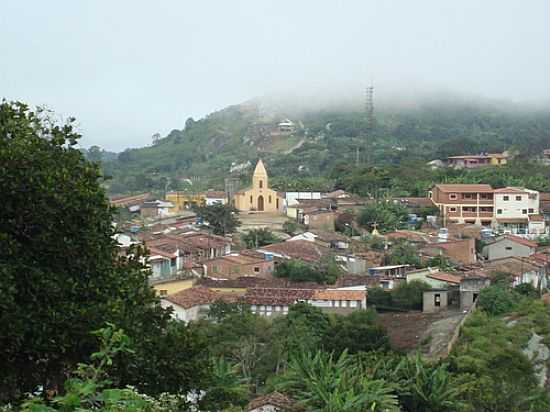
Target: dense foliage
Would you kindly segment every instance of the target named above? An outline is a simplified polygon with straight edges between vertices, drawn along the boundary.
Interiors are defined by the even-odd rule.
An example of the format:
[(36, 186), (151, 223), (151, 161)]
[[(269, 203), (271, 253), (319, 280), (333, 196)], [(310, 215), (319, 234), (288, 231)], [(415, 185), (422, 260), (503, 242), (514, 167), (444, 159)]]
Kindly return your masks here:
[(112, 237), (111, 210), (99, 182), (101, 176), (97, 165), (86, 161), (80, 151), (74, 148), (79, 136), (73, 129), (73, 118), (66, 124), (58, 125), (43, 111), (32, 112), (25, 104), (1, 102), (0, 108), (0, 187), (5, 196), (0, 217), (0, 295), (0, 348), (0, 400), (15, 399), (42, 386), (46, 390), (61, 389), (66, 370), (71, 370), (97, 350), (97, 342), (90, 333), (111, 322), (122, 328), (133, 342), (133, 351), (113, 367), (111, 379), (119, 385), (132, 384), (149, 393), (171, 392), (177, 393), (200, 387), (208, 368), (204, 344), (182, 324), (171, 324), (169, 313), (163, 310), (148, 283), (148, 272), (141, 263), (141, 250), (133, 250), (128, 258), (118, 256), (118, 250)]
[(259, 229), (253, 229), (246, 232), (245, 234), (241, 235), (241, 240), (243, 241), (247, 248), (256, 248), (278, 242), (279, 238), (268, 229), (266, 228), (261, 228)]
[(236, 214), (237, 210), (233, 207), (229, 205), (215, 204), (211, 205), (197, 206), (193, 209), (201, 219), (211, 227), (215, 235), (225, 235), (234, 232), (239, 225), (240, 222)]
[(342, 271), (336, 262), (332, 259), (324, 259), (316, 264), (311, 264), (298, 259), (291, 259), (278, 263), (275, 267), (274, 276), (288, 279), (295, 282), (315, 282), (323, 284), (334, 284)]
[(406, 208), (402, 205), (391, 202), (386, 202), (382, 201), (371, 204), (364, 208), (358, 219), (358, 223), (367, 229), (372, 230), (375, 228), (379, 231), (383, 232), (406, 228), (408, 213)]

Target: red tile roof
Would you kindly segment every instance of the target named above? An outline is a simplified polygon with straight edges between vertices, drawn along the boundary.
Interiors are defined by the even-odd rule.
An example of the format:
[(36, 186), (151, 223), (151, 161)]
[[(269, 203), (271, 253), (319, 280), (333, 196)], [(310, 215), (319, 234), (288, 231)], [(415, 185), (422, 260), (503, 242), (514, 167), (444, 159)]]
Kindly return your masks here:
[(440, 191), (445, 192), (493, 192), (493, 188), (487, 184), (436, 184), (435, 187), (437, 187)]
[(515, 242), (522, 245), (532, 248), (535, 248), (539, 245), (537, 243), (521, 237), (513, 235), (504, 235), (504, 238)]
[(218, 300), (222, 300), (231, 303), (238, 301), (238, 295), (213, 291), (205, 287), (199, 286), (186, 289), (171, 295), (164, 297), (164, 299), (185, 309), (187, 309), (199, 305), (204, 305), (212, 303)]
[(495, 189), (494, 192), (497, 193), (527, 193), (524, 189), (517, 187), (505, 187), (503, 188)]
[(428, 274), (427, 277), (449, 283), (460, 284), (462, 277), (460, 276), (447, 273), (439, 272)]
[(296, 241), (281, 242), (261, 247), (257, 250), (270, 252), (281, 255), (288, 258), (295, 258), (310, 262), (316, 262), (323, 256), (330, 253), (330, 249), (319, 246), (312, 242), (304, 240), (294, 240)]
[(277, 407), (286, 410), (292, 408), (295, 402), (287, 396), (278, 392), (273, 392), (268, 394), (260, 396), (254, 399), (246, 406), (246, 410), (250, 411), (269, 405)]
[(320, 300), (351, 300), (360, 301), (366, 299), (366, 291), (350, 290), (344, 290), (326, 289), (324, 290), (316, 290), (313, 295), (313, 299)]
[(364, 300), (366, 297), (366, 291), (327, 289), (301, 289), (279, 288), (252, 288), (247, 290), (243, 300), (248, 304), (257, 305), (291, 305), (300, 300)]
[(312, 299), (313, 293), (314, 291), (310, 289), (298, 289), (276, 288), (252, 288), (247, 290), (246, 294), (244, 296), (244, 300), (247, 304), (256, 305), (292, 305), (298, 300), (307, 300)]
[(223, 191), (216, 191), (210, 190), (203, 193), (206, 198), (221, 199), (225, 199), (226, 197), (226, 193)]

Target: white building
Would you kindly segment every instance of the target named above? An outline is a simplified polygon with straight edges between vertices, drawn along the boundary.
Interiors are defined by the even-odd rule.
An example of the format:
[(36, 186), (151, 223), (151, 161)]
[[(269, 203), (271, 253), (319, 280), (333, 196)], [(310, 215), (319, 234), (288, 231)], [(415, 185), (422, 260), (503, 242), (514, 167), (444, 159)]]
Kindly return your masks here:
[(227, 197), (225, 192), (221, 191), (217, 191), (209, 190), (204, 193), (205, 197), (205, 202), (206, 206), (211, 206), (215, 204), (220, 204), (225, 205), (227, 202)]
[(544, 219), (540, 214), (540, 199), (539, 192), (525, 188), (513, 187), (508, 187), (494, 190), (495, 227), (497, 231), (505, 233), (520, 234), (528, 234), (539, 235), (545, 233), (545, 226)]
[(173, 308), (172, 317), (178, 320), (186, 322), (195, 321), (199, 319), (207, 317), (211, 304), (217, 301), (224, 301), (228, 303), (232, 303), (236, 302), (237, 296), (232, 294), (217, 292), (201, 286), (183, 290), (171, 295), (162, 297), (160, 305), (164, 308)]

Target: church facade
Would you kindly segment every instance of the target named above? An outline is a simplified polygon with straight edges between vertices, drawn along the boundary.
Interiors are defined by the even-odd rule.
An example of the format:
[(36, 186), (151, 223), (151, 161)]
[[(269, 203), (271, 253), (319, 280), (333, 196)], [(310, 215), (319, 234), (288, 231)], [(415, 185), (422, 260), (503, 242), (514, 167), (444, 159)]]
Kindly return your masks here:
[(261, 159), (257, 163), (252, 179), (252, 187), (236, 192), (233, 200), (235, 208), (240, 211), (252, 211), (278, 213), (283, 213), (284, 207), (284, 197), (277, 192), (269, 188), (268, 183), (268, 175)]

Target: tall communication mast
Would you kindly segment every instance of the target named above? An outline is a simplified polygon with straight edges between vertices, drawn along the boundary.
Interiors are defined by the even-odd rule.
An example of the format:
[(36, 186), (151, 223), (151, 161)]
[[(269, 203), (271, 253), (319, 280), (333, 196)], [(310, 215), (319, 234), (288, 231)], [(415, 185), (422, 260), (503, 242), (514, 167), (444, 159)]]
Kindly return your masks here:
[(369, 130), (373, 128), (374, 126), (374, 87), (371, 82), (371, 85), (366, 87), (366, 96), (365, 107), (366, 117), (368, 125)]
[(372, 83), (366, 88), (365, 103), (365, 112), (367, 124), (366, 128), (365, 139), (365, 150), (368, 163), (370, 160), (369, 141), (372, 137), (375, 123), (374, 112), (374, 87)]

